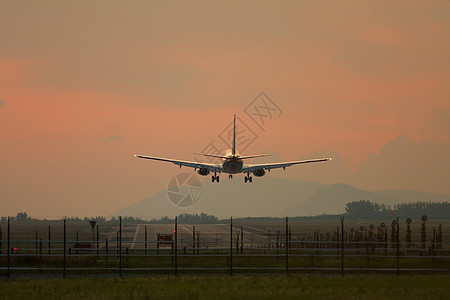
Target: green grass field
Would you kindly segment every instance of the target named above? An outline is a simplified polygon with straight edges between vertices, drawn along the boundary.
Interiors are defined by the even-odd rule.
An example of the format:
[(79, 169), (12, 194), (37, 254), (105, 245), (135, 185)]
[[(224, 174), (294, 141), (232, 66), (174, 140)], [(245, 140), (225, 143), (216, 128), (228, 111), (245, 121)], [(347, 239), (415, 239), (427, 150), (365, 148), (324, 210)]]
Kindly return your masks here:
[(27, 279), (0, 281), (0, 299), (167, 299), (304, 299), (447, 299), (450, 292), (450, 275), (442, 276), (423, 276), (398, 277), (392, 276), (346, 277), (342, 278), (338, 276), (316, 277), (292, 276), (264, 276), (178, 277), (142, 277), (119, 279), (102, 279), (94, 278), (72, 279), (49, 279), (33, 280)]

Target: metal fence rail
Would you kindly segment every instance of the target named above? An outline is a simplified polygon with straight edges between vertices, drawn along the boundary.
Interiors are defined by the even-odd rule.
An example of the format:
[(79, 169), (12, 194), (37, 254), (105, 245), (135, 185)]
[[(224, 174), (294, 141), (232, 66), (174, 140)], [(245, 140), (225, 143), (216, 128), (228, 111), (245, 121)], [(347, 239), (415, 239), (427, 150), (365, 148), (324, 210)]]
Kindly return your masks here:
[(286, 218), (284, 232), (276, 230), (274, 235), (264, 236), (260, 234), (258, 239), (244, 239), (243, 227), (235, 227), (230, 219), (228, 240), (224, 232), (216, 235), (209, 233), (206, 238), (200, 239), (194, 228), (192, 238), (179, 237), (176, 217), (172, 239), (163, 238), (158, 232), (157, 241), (148, 241), (146, 226), (144, 241), (135, 240), (138, 233), (137, 227), (133, 240), (122, 238), (122, 219), (120, 218), (116, 239), (99, 239), (98, 230), (96, 240), (92, 229), (93, 240), (79, 240), (78, 233), (76, 241), (66, 239), (66, 220), (62, 221), (63, 233), (63, 240), (40, 239), (30, 240), (25, 239), (11, 240), (11, 225), (8, 219), (7, 239), (0, 240), (0, 277), (4, 278), (30, 276), (32, 277), (101, 276), (105, 277), (194, 274), (202, 275), (223, 274), (308, 274), (371, 274), (450, 273), (450, 244), (436, 239), (427, 242), (421, 241), (415, 245), (409, 240), (401, 243), (398, 222), (392, 228), (392, 239), (387, 241), (387, 231), (377, 235), (366, 231), (365, 238), (360, 235), (355, 235), (345, 230), (343, 217), (335, 237), (319, 238), (319, 234), (315, 234), (315, 238), (299, 240), (292, 237), (288, 218)]

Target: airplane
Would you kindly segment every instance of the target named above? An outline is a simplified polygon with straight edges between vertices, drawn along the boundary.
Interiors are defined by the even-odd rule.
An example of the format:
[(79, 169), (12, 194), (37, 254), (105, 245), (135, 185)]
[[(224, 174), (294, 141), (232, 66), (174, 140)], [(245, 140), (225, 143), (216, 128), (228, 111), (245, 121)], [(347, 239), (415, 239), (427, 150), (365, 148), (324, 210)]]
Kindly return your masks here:
[(230, 179), (236, 174), (242, 173), (246, 174), (244, 178), (245, 183), (252, 183), (252, 174), (257, 177), (261, 177), (266, 174), (266, 170), (270, 172), (271, 169), (282, 168), (285, 170), (285, 168), (294, 165), (329, 161), (333, 158), (324, 158), (275, 163), (249, 164), (244, 164), (244, 160), (253, 158), (269, 156), (274, 154), (240, 155), (236, 152), (236, 116), (234, 113), (232, 149), (226, 151), (224, 155), (219, 155), (203, 153), (193, 153), (200, 155), (219, 159), (223, 160), (221, 164), (217, 164), (176, 160), (164, 158), (141, 155), (134, 155), (135, 157), (145, 159), (161, 161), (166, 162), (170, 162), (181, 167), (184, 166), (194, 168), (199, 175), (206, 176), (213, 171), (212, 182), (219, 182), (219, 175), (216, 173), (228, 173)]

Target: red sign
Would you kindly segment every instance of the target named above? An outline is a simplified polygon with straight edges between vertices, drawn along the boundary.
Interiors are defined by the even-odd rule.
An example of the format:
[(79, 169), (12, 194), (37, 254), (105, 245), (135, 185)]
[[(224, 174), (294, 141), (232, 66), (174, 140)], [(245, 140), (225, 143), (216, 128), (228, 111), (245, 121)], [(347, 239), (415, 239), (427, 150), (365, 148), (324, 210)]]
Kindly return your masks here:
[(169, 245), (173, 244), (173, 235), (158, 235), (158, 242), (161, 244), (169, 244)]

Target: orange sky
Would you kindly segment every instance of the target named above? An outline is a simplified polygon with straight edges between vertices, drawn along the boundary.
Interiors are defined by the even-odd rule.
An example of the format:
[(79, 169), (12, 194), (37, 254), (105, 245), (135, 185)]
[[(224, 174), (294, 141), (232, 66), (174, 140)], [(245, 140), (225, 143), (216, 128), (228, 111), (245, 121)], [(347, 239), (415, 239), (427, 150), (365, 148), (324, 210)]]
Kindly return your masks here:
[[(388, 3), (353, 1), (288, 1), (276, 4), (272, 1), (164, 3), (141, 1), (126, 4), (120, 1), (73, 2), (45, 1), (26, 4), (14, 1), (3, 3), (0, 12), (0, 197), (3, 215), (14, 215), (20, 210), (36, 216), (106, 215), (164, 189), (168, 181), (179, 170), (171, 165), (151, 164), (133, 159), (134, 152), (192, 160), (192, 152), (201, 150), (222, 131), (236, 113), (248, 123), (259, 137), (245, 152), (256, 153), (273, 151), (286, 160), (303, 158), (316, 152), (337, 153), (345, 160), (345, 168), (354, 172), (389, 141), (403, 134), (418, 142), (424, 139), (437, 141), (448, 147), (450, 140), (450, 2), (444, 1), (398, 1)], [(281, 116), (270, 121), (264, 133), (244, 114), (244, 109), (262, 90), (284, 111)], [(353, 181), (337, 173), (323, 181), (354, 184), (364, 188), (415, 188), (414, 183), (373, 184)], [(420, 190), (450, 194), (448, 189), (426, 185)], [(294, 171), (277, 175), (313, 180)], [(439, 176), (449, 179), (448, 172)]]

